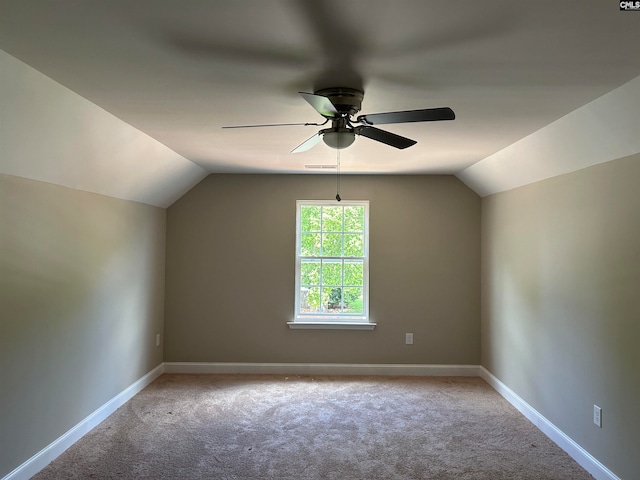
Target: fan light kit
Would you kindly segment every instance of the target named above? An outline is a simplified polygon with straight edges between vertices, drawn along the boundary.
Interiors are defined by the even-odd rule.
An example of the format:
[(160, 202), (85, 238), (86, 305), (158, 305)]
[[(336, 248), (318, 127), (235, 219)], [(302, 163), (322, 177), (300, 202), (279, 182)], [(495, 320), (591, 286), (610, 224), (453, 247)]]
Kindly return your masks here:
[(222, 128), (242, 128), (280, 126), (322, 126), (331, 121), (331, 127), (321, 130), (291, 151), (297, 153), (308, 151), (322, 139), (327, 146), (339, 150), (349, 147), (355, 140), (356, 136), (363, 136), (399, 149), (404, 149), (416, 144), (416, 141), (375, 127), (372, 125), (417, 122), (451, 120), (455, 119), (455, 115), (452, 109), (448, 107), (381, 113), (355, 116), (360, 110), (364, 94), (361, 90), (344, 87), (320, 89), (314, 93), (298, 92), (320, 115), (326, 119), (323, 123), (296, 123), (229, 126)]
[(341, 127), (335, 127), (337, 128), (323, 129), (320, 133), (325, 144), (330, 147), (336, 149), (343, 149), (351, 145), (355, 140), (355, 133), (352, 129)]

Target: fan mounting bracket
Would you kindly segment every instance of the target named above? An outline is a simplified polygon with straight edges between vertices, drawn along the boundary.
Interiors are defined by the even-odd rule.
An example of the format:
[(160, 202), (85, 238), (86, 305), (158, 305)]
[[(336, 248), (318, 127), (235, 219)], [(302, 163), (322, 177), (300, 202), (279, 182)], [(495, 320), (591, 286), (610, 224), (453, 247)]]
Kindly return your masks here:
[(354, 115), (360, 111), (362, 101), (364, 97), (364, 92), (360, 90), (346, 87), (332, 87), (315, 91), (314, 94), (327, 97), (335, 107), (338, 112), (342, 115)]

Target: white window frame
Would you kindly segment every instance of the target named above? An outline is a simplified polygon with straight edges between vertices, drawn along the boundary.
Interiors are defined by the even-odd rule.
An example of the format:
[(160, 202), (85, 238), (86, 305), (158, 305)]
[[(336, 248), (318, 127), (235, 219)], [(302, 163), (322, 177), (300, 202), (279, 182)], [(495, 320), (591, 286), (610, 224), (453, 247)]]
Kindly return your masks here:
[[(365, 329), (370, 330), (375, 327), (375, 323), (370, 322), (369, 313), (369, 201), (351, 201), (345, 200), (341, 201), (321, 200), (296, 200), (296, 207), (295, 281), (295, 301), (294, 320), (288, 323), (290, 328), (318, 328), (341, 329)], [(343, 207), (354, 206), (364, 206), (364, 241), (362, 257), (310, 257), (314, 258), (336, 260), (361, 259), (363, 263), (363, 309), (362, 314), (328, 313), (315, 313), (305, 314), (300, 312), (301, 292), (301, 270), (302, 260), (309, 257), (301, 257), (301, 206), (339, 206)]]

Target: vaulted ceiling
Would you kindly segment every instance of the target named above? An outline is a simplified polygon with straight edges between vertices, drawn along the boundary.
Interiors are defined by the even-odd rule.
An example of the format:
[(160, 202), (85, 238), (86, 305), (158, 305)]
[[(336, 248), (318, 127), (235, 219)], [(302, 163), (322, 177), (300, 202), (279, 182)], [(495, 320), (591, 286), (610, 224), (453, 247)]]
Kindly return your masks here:
[[(524, 2), (493, 0), (448, 2), (439, 0), (135, 0), (1, 0), (0, 5), (0, 49), (159, 142), (182, 159), (197, 165), (168, 198), (149, 201), (163, 206), (206, 172), (317, 173), (305, 165), (336, 164), (336, 151), (321, 143), (306, 153), (291, 154), (291, 150), (321, 128), (313, 126), (287, 126), (222, 130), (229, 125), (320, 122), (324, 119), (297, 94), (327, 87), (357, 87), (365, 91), (361, 114), (449, 106), (457, 113), (455, 121), (385, 125), (387, 131), (417, 140), (417, 144), (402, 151), (363, 137), (340, 153), (343, 173), (456, 174), (465, 179), (464, 172), (640, 76), (640, 12), (622, 12), (614, 0), (563, 1), (543, 0)], [(149, 156), (142, 156), (125, 169), (140, 170), (153, 177)], [(66, 167), (72, 170), (76, 160), (84, 175), (93, 175), (90, 157), (70, 160)], [(50, 121), (64, 123), (66, 112), (63, 108), (52, 113)], [(123, 171), (109, 176), (108, 181), (118, 182), (132, 173)], [(0, 173), (15, 173), (2, 165), (8, 159), (0, 157)], [(640, 88), (626, 93), (637, 100)]]

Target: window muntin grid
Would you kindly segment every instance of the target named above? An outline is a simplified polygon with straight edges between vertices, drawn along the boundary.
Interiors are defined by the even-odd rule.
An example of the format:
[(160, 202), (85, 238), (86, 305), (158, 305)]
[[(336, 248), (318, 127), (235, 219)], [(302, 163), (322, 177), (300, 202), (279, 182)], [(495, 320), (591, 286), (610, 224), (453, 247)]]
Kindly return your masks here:
[(355, 321), (366, 322), (368, 317), (368, 202), (339, 202), (297, 201), (296, 274), (296, 321), (307, 321), (319, 318), (324, 321)]

